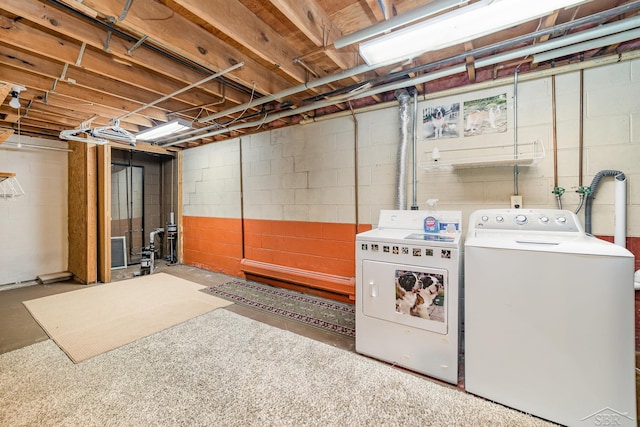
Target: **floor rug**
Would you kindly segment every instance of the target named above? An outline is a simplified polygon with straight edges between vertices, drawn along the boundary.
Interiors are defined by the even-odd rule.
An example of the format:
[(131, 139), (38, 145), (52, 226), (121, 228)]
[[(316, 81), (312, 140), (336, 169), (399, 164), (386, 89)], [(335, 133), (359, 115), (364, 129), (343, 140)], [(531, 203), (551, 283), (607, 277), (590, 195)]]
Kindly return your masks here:
[(114, 427), (137, 426), (240, 427), (370, 427), (435, 426), (545, 427), (551, 424), (491, 402), (349, 351), (345, 351), (282, 329), (270, 326), (226, 310), (212, 311), (79, 364), (72, 364), (53, 342), (48, 340), (0, 356), (0, 426), (51, 426)]
[(85, 289), (40, 298), (23, 302), (30, 313), (51, 339), (76, 363), (170, 327), (217, 308), (229, 305), (228, 301), (218, 298), (212, 298), (201, 293), (202, 285), (164, 273), (157, 273), (132, 279), (89, 287)]
[(355, 317), (353, 305), (313, 296), (299, 292), (250, 281), (235, 280), (222, 284), (202, 289), (202, 291), (237, 303), (291, 319), (332, 332), (355, 337)]

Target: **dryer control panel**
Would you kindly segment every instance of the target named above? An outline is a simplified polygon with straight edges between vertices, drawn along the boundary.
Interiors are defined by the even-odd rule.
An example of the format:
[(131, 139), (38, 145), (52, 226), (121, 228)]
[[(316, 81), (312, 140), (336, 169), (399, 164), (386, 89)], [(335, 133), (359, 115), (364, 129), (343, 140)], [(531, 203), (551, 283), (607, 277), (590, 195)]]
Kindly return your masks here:
[(476, 230), (517, 231), (552, 232), (556, 233), (561, 232), (582, 234), (584, 231), (577, 217), (573, 212), (566, 210), (542, 209), (490, 209), (476, 211), (471, 215), (469, 223), (469, 231)]

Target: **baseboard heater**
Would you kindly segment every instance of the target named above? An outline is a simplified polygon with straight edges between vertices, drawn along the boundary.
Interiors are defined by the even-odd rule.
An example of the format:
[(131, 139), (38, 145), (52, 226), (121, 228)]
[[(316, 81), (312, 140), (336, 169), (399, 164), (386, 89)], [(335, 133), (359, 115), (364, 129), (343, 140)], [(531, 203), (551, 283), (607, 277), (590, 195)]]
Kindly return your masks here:
[(349, 300), (355, 300), (355, 278), (345, 277), (273, 264), (246, 259), (242, 259), (241, 264), (242, 271), (248, 276), (256, 276), (299, 285), (341, 295), (347, 296)]

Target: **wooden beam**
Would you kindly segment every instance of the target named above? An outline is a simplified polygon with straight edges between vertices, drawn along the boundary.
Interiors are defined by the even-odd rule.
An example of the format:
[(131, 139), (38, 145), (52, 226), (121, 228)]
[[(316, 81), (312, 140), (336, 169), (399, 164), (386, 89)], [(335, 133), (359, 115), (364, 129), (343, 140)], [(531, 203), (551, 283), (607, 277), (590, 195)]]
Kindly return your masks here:
[[(277, 75), (278, 69), (274, 66), (268, 68), (215, 37), (204, 29), (187, 20), (162, 4), (155, 2), (139, 2), (133, 1), (124, 21), (118, 21), (118, 26), (134, 33), (146, 35), (155, 42), (172, 52), (199, 64), (206, 64), (217, 71), (226, 69), (231, 65), (244, 61), (245, 65), (226, 77), (232, 78), (247, 87), (252, 87), (254, 80), (257, 84), (257, 92), (263, 95), (278, 92), (290, 86), (290, 82), (284, 78)], [(106, 16), (119, 16), (122, 11), (123, 2), (119, 0), (84, 0), (82, 4)], [(65, 4), (75, 3), (75, 0), (60, 0)]]
[(9, 94), (11, 90), (12, 86), (12, 84), (8, 82), (4, 82), (0, 81), (0, 104), (2, 104)]
[(388, 19), (392, 16), (391, 11), (392, 6), (390, 0), (385, 0), (382, 2), (384, 6), (384, 12), (379, 0), (364, 0), (371, 15), (375, 18), (376, 22), (381, 22)]
[[(21, 84), (29, 88), (33, 88), (47, 92), (53, 92), (68, 96), (77, 100), (110, 107), (114, 108), (122, 114), (138, 108), (141, 104), (126, 100), (119, 97), (78, 85), (60, 81), (48, 77), (16, 70), (0, 64), (0, 74), (10, 79), (16, 79), (20, 80)], [(144, 110), (144, 115), (155, 120), (163, 121), (167, 121), (167, 117), (165, 112), (157, 108), (151, 107)]]
[[(106, 77), (74, 66), (68, 66), (65, 72), (64, 65), (33, 54), (4, 48), (0, 44), (0, 63), (29, 72), (34, 72), (57, 81), (86, 88), (90, 90), (118, 97), (135, 103), (140, 106), (140, 102), (147, 104), (159, 99), (162, 95), (142, 87), (128, 84), (123, 76)], [(152, 107), (153, 111), (160, 111), (161, 116), (166, 117), (166, 111), (176, 111), (192, 107), (201, 102), (190, 103), (182, 102), (175, 99), (170, 99), (159, 105)], [(65, 80), (59, 80), (63, 72)], [(141, 114), (147, 114), (146, 110), (142, 110)]]
[[(34, 36), (35, 27), (27, 26), (15, 21), (7, 20), (0, 25), (0, 40), (34, 51), (39, 48), (48, 52), (50, 58), (73, 64), (80, 58), (80, 47), (83, 41), (97, 50), (103, 49), (107, 34), (105, 30), (95, 25), (36, 0), (3, 0), (0, 8), (19, 16), (49, 30), (44, 38)], [(145, 48), (139, 48), (129, 55), (128, 51), (134, 43), (116, 36), (111, 36), (109, 47), (111, 58), (114, 62), (118, 61), (122, 64), (134, 64), (154, 71), (178, 82), (182, 82), (185, 86), (202, 79), (204, 75), (177, 63), (171, 59)], [(223, 92), (215, 83), (202, 86), (202, 90), (216, 97), (224, 96), (233, 103), (238, 104), (247, 102), (249, 96), (229, 87)], [(80, 65), (94, 71), (100, 66), (100, 62), (95, 62), (94, 51), (88, 50), (82, 55)], [(77, 41), (69, 44), (68, 39), (56, 37), (57, 33)], [(69, 3), (74, 9), (80, 4), (74, 1)], [(89, 9), (85, 6), (81, 6), (84, 11)]]
[(303, 70), (295, 66), (293, 59), (302, 53), (287, 44), (284, 38), (248, 9), (240, 2), (231, 2), (227, 0), (209, 0), (205, 2), (198, 0), (173, 0), (173, 3), (177, 4), (198, 18), (225, 34), (260, 58), (274, 65), (300, 83), (305, 82), (305, 74)]
[(0, 128), (0, 144), (1, 144), (5, 141), (14, 133), (12, 129), (6, 128)]
[[(469, 83), (475, 83), (476, 79), (475, 59), (473, 55), (468, 55), (465, 59), (467, 74)], [(472, 51), (474, 47), (472, 42), (467, 42), (463, 44), (466, 52)]]
[(97, 198), (98, 202), (98, 234), (97, 238), (98, 242), (98, 272), (97, 280), (103, 283), (110, 283), (112, 279), (111, 274), (111, 173), (111, 148), (109, 145), (97, 146), (98, 192)]
[[(335, 39), (342, 37), (342, 32), (337, 25), (334, 24), (331, 18), (315, 0), (298, 1), (300, 0), (269, 0), (282, 13), (314, 43), (317, 47), (327, 47), (332, 45)], [(345, 69), (353, 68), (357, 65), (355, 55), (345, 55), (344, 53), (356, 52), (355, 47), (350, 46), (342, 49), (340, 53), (332, 48), (326, 49), (326, 55), (337, 64), (340, 68)]]
[[(126, 65), (117, 62), (108, 56), (89, 47), (84, 50), (82, 67), (78, 67), (68, 62), (66, 72), (60, 60), (64, 58), (57, 57), (58, 50), (53, 54), (42, 48), (52, 36), (34, 29), (28, 31), (30, 43), (27, 47), (24, 39), (16, 40), (14, 36), (11, 40), (4, 39), (3, 42), (8, 42), (6, 46), (0, 45), (0, 60), (4, 63), (13, 67), (30, 71), (38, 70), (53, 78), (61, 78), (64, 72), (64, 81), (87, 85), (93, 79), (101, 79), (106, 84), (94, 83), (106, 90), (115, 85), (120, 88), (121, 96), (131, 99), (139, 89), (147, 92), (147, 102), (153, 101), (169, 93), (173, 93), (186, 86), (180, 82), (175, 81), (136, 64)], [(175, 95), (174, 99), (179, 100), (185, 104), (164, 108), (183, 109), (209, 103), (219, 99), (215, 94), (197, 89)], [(67, 50), (80, 51), (80, 45), (76, 46), (67, 45)]]
[(73, 141), (69, 141), (69, 146), (73, 151), (69, 153), (68, 176), (68, 227), (69, 241), (68, 270), (80, 281), (86, 284), (95, 283), (97, 279), (97, 206), (96, 145)]

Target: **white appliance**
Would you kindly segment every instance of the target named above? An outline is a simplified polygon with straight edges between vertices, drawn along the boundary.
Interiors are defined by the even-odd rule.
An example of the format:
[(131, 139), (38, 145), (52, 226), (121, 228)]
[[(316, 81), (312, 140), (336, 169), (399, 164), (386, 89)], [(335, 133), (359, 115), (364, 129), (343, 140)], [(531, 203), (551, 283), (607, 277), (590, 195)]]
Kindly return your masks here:
[(384, 210), (380, 214), (378, 228), (356, 235), (356, 351), (363, 354), (430, 376), (455, 384), (458, 382), (458, 368), (460, 324), (459, 311), (461, 256), (460, 252), (461, 213), (452, 211)]
[(564, 210), (480, 210), (471, 214), (465, 244), (465, 387), (467, 391), (548, 420), (571, 426), (636, 425), (634, 323), (633, 255), (625, 249), (586, 234), (574, 213)]

